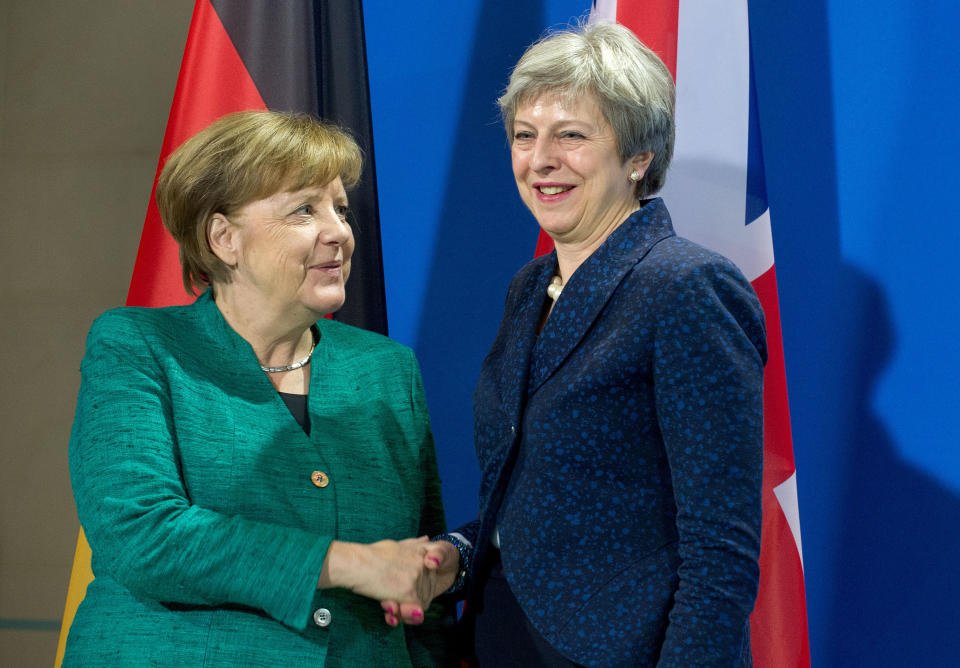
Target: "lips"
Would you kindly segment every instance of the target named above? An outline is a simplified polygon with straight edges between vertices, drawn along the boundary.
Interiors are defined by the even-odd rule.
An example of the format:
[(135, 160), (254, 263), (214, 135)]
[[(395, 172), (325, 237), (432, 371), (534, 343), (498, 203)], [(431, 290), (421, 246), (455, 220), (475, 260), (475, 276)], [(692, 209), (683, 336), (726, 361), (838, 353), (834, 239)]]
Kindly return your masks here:
[(317, 270), (327, 274), (337, 276), (341, 273), (342, 261), (338, 260), (337, 260), (310, 265), (310, 269)]
[(538, 190), (541, 194), (549, 196), (556, 195), (572, 190), (574, 186), (562, 184), (535, 184), (534, 188)]
[(566, 199), (574, 189), (574, 185), (552, 182), (540, 182), (532, 184), (535, 197), (541, 202), (546, 204), (559, 202)]

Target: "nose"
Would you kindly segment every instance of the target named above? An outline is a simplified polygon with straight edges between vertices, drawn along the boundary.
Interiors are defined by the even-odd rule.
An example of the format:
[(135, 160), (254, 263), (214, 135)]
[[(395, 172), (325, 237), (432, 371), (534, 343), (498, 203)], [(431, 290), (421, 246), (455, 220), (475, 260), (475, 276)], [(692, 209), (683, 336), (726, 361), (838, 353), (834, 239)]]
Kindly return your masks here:
[(349, 223), (342, 217), (334, 207), (330, 207), (322, 218), (318, 227), (318, 234), (319, 240), (322, 244), (332, 246), (345, 246), (352, 238), (352, 230)]
[(558, 148), (553, 138), (547, 133), (543, 133), (536, 138), (530, 158), (530, 166), (532, 170), (542, 173), (551, 171), (559, 167), (559, 155)]

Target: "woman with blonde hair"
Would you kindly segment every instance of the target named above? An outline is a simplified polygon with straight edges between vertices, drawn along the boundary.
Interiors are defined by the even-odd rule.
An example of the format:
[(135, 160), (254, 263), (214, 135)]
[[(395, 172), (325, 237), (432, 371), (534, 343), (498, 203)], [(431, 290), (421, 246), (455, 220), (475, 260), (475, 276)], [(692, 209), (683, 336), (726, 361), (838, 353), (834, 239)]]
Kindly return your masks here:
[[(273, 112), (243, 112), (223, 117), (187, 141), (166, 161), (156, 193), (163, 222), (179, 244), (185, 287), (204, 291), (191, 306), (155, 309), (121, 308), (99, 316), (90, 331), (70, 449), (71, 476), (80, 519), (91, 547), (94, 576), (70, 630), (64, 665), (249, 666), (445, 666), (445, 642), (440, 630), (451, 616), (441, 605), (429, 608), (433, 574), (421, 568), (427, 546), (425, 535), (443, 531), (444, 523), (434, 449), (418, 366), (410, 350), (379, 335), (322, 318), (342, 306), (354, 246), (346, 191), (360, 176), (361, 154), (353, 140), (339, 129), (306, 116)], [(420, 613), (410, 626), (384, 625), (378, 599), (398, 599)]]

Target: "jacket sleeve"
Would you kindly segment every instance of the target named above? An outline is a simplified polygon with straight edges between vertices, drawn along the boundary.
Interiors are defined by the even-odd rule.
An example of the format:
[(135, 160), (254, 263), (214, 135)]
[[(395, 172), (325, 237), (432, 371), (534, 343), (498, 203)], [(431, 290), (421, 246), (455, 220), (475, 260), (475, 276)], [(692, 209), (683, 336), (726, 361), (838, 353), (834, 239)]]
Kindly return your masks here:
[[(413, 434), (419, 444), (420, 472), (424, 490), (420, 527), (418, 534), (433, 536), (444, 532), (446, 526), (436, 454), (419, 366), (411, 351), (409, 355), (411, 367), (411, 387), (410, 398), (412, 406)], [(442, 598), (435, 601), (426, 612), (423, 625), (405, 627), (411, 662), (414, 668), (425, 668), (457, 665), (453, 651), (452, 634), (455, 621), (455, 610), (451, 602)]]
[(192, 504), (179, 472), (177, 444), (169, 390), (163, 369), (140, 330), (141, 322), (128, 312), (112, 311), (96, 320), (88, 337), (77, 408), (69, 448), (71, 478), (79, 517), (93, 552), (93, 570), (97, 576), (110, 576), (137, 596), (161, 601), (203, 605), (240, 604), (257, 608), (290, 627), (301, 629), (306, 626), (318, 578), (332, 537), (215, 512)]
[(765, 335), (762, 311), (752, 288), (734, 266), (721, 258), (690, 266), (678, 279), (661, 287), (655, 328), (654, 382), (657, 413), (669, 463), (676, 507), (680, 557), (679, 582), (658, 666), (736, 666), (750, 653), (747, 623), (755, 602), (759, 577), (763, 435), (763, 368), (766, 358)]

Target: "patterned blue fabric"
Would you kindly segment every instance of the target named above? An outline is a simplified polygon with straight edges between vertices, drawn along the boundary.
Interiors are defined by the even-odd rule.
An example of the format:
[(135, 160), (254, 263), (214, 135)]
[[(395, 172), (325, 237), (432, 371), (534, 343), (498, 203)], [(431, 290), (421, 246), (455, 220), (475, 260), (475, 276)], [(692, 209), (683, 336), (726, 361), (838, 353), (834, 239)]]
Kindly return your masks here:
[(532, 624), (565, 656), (587, 666), (751, 666), (748, 617), (754, 605), (759, 575), (763, 422), (762, 383), (766, 354), (763, 312), (752, 288), (732, 262), (674, 234), (667, 209), (659, 198), (650, 201), (620, 226), (568, 281), (539, 338), (536, 329), (547, 305), (546, 288), (556, 269), (556, 254), (540, 257), (523, 268), (512, 281), (500, 330), (484, 363), (474, 397), (476, 449), (482, 472), (479, 520), (461, 529), (476, 549), (465, 624), (471, 626), (492, 530), (499, 527), (504, 573)]

